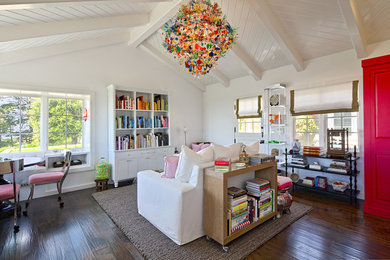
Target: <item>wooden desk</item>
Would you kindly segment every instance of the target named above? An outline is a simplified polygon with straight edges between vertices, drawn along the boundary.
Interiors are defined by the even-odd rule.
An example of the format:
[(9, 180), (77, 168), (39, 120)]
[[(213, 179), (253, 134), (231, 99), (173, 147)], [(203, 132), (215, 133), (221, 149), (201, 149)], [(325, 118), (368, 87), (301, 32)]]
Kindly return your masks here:
[[(276, 199), (277, 191), (277, 163), (274, 161), (253, 166), (249, 166), (244, 168), (237, 168), (233, 163), (229, 172), (216, 172), (213, 167), (204, 169), (204, 206), (203, 225), (205, 234), (222, 245), (224, 250), (228, 250), (225, 245), (252, 229), (277, 215), (277, 203)], [(228, 186), (228, 179), (235, 176), (249, 173), (253, 171), (256, 177), (268, 180), (270, 183), (271, 189), (274, 189), (274, 196), (273, 200), (274, 204), (274, 211), (257, 221), (253, 222), (247, 226), (229, 236), (227, 229), (227, 213), (228, 209), (227, 204)]]

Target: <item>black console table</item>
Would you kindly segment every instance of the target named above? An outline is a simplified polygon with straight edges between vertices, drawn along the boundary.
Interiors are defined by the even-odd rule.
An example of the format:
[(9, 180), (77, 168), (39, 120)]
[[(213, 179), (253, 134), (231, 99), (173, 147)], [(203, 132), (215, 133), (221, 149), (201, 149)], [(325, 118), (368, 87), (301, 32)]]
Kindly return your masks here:
[(333, 189), (332, 185), (327, 185), (326, 189), (313, 186), (314, 187), (307, 186), (303, 184), (303, 180), (301, 179), (297, 182), (293, 182), (293, 189), (299, 188), (314, 192), (325, 194), (333, 197), (344, 198), (349, 198), (351, 204), (357, 201), (357, 196), (360, 192), (357, 188), (357, 175), (360, 173), (357, 169), (357, 160), (361, 157), (357, 157), (356, 148), (355, 145), (353, 154), (349, 153), (343, 158), (338, 158), (328, 157), (324, 155), (322, 156), (296, 155), (290, 155), (293, 156), (298, 156), (301, 158), (308, 158), (329, 159), (342, 161), (349, 162), (349, 170), (345, 173), (328, 171), (328, 167), (324, 167), (320, 170), (311, 169), (307, 166), (303, 167), (289, 164), (287, 159), (290, 154), (287, 153), (287, 148), (285, 151), (285, 161), (284, 165), (286, 172), (287, 176), (288, 168), (292, 168), (292, 173), (294, 173), (294, 169), (300, 169), (310, 171), (315, 171), (330, 174), (334, 174), (338, 175), (349, 176), (349, 188), (343, 192), (337, 191)]

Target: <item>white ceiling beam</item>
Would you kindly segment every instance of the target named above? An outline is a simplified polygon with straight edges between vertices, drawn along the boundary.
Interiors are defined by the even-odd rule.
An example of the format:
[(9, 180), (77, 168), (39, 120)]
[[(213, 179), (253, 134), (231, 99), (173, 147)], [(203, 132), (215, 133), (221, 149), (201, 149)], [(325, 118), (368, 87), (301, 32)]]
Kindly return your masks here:
[(206, 87), (198, 80), (194, 77), (188, 73), (183, 73), (182, 69), (179, 64), (172, 61), (165, 57), (163, 53), (155, 48), (150, 44), (146, 42), (145, 42), (138, 46), (139, 47), (169, 67), (174, 73), (182, 78), (188, 82), (194, 85), (203, 91), (205, 91)]
[(363, 27), (363, 23), (358, 11), (357, 6), (356, 0), (338, 0), (338, 4), (340, 8), (342, 14), (348, 27), (352, 43), (356, 53), (358, 59), (363, 58), (368, 56), (367, 47), (367, 43), (364, 32)]
[(6, 26), (0, 27), (0, 42), (2, 42), (32, 38), (71, 33), (116, 28), (125, 28), (139, 26), (148, 23), (150, 17), (146, 14), (138, 14), (136, 15), (128, 15), (107, 17), (82, 19), (54, 22), (22, 25), (14, 26)]
[(146, 26), (132, 29), (130, 35), (131, 37), (129, 43), (128, 43), (130, 47), (137, 47), (149, 37), (154, 33), (160, 29), (165, 23), (175, 15), (178, 10), (182, 0), (175, 0), (169, 3), (161, 3), (156, 6), (152, 11), (150, 15), (150, 22)]
[(220, 69), (214, 68), (216, 69), (212, 70), (212, 74), (214, 78), (218, 81), (225, 87), (229, 87), (230, 85), (230, 80), (224, 73), (219, 70)]
[(257, 81), (258, 81), (262, 78), (262, 74), (263, 72), (256, 61), (248, 54), (245, 51), (238, 43), (234, 45), (233, 46), (231, 50), (237, 56), (250, 75)]
[(18, 50), (10, 52), (0, 53), (0, 65), (5, 65), (29, 61), (48, 57), (90, 49), (112, 45), (123, 43), (126, 43), (128, 39), (128, 34), (121, 32), (114, 33), (108, 34), (100, 37), (83, 40), (77, 40), (69, 42), (58, 44), (30, 48)]
[(304, 63), (302, 58), (289, 36), (285, 30), (281, 22), (271, 8), (267, 2), (267, 0), (248, 0), (253, 9), (256, 13), (258, 17), (264, 24), (273, 37), (279, 45), (281, 49), (288, 59), (294, 66), (297, 71), (302, 71), (304, 68)]
[(167, 2), (172, 0), (6, 0), (4, 1), (0, 1), (0, 10), (11, 10), (28, 9), (43, 8), (59, 6), (71, 6), (85, 4), (90, 4), (113, 3), (146, 3)]

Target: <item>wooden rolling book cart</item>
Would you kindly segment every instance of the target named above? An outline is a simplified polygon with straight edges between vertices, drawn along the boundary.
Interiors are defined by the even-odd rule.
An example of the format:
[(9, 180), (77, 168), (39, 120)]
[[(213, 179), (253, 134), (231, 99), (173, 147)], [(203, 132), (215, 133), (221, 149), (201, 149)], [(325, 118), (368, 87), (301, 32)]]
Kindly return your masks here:
[[(254, 228), (268, 220), (275, 217), (277, 213), (277, 205), (276, 201), (277, 187), (277, 163), (275, 161), (242, 168), (238, 168), (233, 164), (229, 172), (216, 172), (213, 167), (204, 169), (204, 230), (207, 239), (212, 239), (221, 244), (224, 251), (228, 250), (227, 244), (237, 238)], [(227, 213), (228, 209), (227, 205), (228, 197), (228, 179), (232, 177), (248, 173), (254, 172), (256, 177), (268, 180), (270, 183), (271, 189), (274, 189), (274, 211), (257, 221), (253, 222), (236, 232), (228, 236), (227, 220), (228, 216)]]

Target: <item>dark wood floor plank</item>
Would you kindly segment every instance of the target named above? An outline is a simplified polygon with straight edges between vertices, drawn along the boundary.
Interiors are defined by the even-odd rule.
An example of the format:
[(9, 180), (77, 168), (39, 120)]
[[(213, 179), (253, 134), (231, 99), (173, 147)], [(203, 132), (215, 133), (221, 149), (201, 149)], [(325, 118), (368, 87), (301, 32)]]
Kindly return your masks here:
[[(140, 253), (100, 207), (92, 197), (93, 188), (64, 194), (65, 207), (60, 209), (55, 196), (35, 199), (31, 205), (29, 216), (19, 218), (21, 230), (18, 234), (13, 235), (12, 218), (0, 220), (0, 259), (134, 259), (139, 260), (143, 259)], [(366, 259), (370, 258), (383, 259), (390, 258), (390, 220), (363, 214), (361, 200), (356, 206), (352, 206), (348, 203), (302, 192), (295, 192), (293, 200), (313, 206), (313, 210), (249, 255), (246, 259), (357, 259)]]

